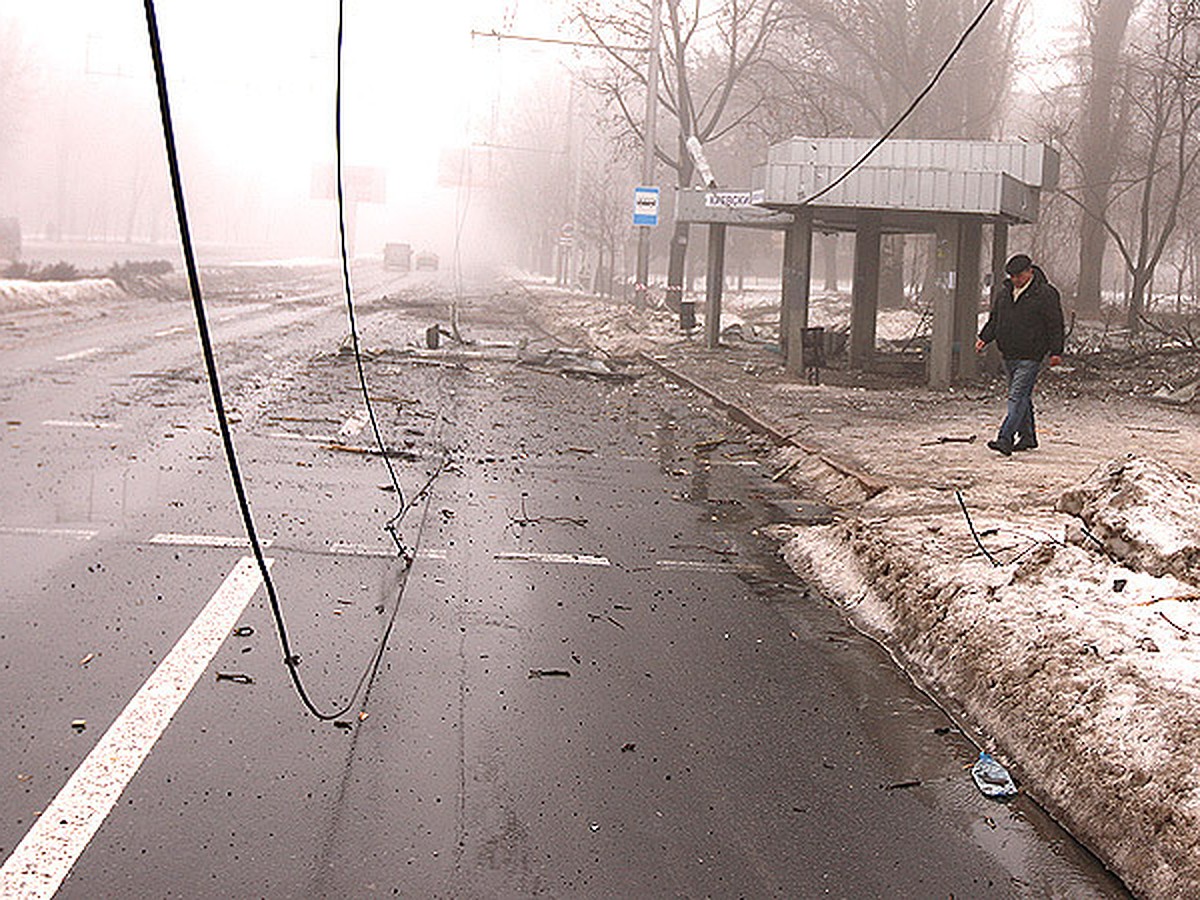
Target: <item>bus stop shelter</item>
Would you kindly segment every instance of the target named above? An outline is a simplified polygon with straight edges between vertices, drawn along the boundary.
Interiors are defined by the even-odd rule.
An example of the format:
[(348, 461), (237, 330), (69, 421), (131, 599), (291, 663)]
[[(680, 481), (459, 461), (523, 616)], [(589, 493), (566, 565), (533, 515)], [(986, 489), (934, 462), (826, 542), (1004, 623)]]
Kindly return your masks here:
[(884, 143), (867, 161), (830, 190), (871, 145), (864, 139), (794, 137), (769, 148), (767, 162), (754, 169), (752, 189), (740, 191), (697, 190), (681, 192), (676, 205), (677, 220), (709, 226), (706, 333), (709, 346), (718, 346), (726, 229), (731, 226), (782, 230), (784, 234), (780, 334), (788, 372), (805, 372), (803, 332), (807, 328), (813, 232), (848, 232), (856, 235), (849, 338), (849, 364), (852, 369), (870, 370), (874, 359), (879, 293), (882, 236), (889, 234), (935, 234), (937, 239), (932, 302), (932, 332), (927, 374), (929, 386), (942, 387), (974, 377), (977, 371), (974, 350), (980, 299), (984, 226), (991, 226), (991, 272), (1001, 273), (1007, 253), (1008, 226), (1037, 222), (1041, 190), (1057, 186), (1059, 154), (1043, 144), (901, 139)]

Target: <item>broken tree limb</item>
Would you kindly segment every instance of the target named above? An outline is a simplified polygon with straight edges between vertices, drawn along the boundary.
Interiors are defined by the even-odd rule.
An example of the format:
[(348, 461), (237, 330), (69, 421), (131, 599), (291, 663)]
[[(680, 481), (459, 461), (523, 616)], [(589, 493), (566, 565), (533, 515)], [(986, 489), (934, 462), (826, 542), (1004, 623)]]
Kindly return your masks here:
[(357, 446), (334, 443), (321, 444), (322, 449), (341, 452), (375, 456), (384, 455), (390, 458), (411, 462), (420, 460), (421, 456), (410, 451), (393, 448), (386, 448), (381, 452), (378, 448)]

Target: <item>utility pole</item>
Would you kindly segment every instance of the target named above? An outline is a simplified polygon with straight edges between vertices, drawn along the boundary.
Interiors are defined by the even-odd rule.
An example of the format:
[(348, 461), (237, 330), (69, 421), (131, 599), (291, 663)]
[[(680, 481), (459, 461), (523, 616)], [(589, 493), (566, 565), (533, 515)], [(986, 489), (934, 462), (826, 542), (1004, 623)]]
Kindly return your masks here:
[[(651, 0), (651, 8), (649, 34), (649, 52), (642, 174), (642, 185), (651, 187), (654, 181), (657, 102), (657, 87), (659, 75), (659, 42), (662, 0)], [(640, 308), (648, 306), (650, 238), (650, 225), (639, 226), (636, 273), (635, 305)]]

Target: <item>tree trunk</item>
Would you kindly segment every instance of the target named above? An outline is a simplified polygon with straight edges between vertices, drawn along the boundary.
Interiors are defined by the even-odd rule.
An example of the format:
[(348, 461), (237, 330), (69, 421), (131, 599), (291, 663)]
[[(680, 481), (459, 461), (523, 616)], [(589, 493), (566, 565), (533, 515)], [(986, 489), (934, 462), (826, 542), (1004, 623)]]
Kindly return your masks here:
[(1133, 273), (1133, 279), (1129, 297), (1126, 324), (1131, 336), (1139, 335), (1142, 326), (1141, 319), (1144, 309), (1146, 288), (1149, 281), (1149, 273), (1140, 270)]
[(689, 237), (689, 225), (685, 222), (676, 222), (669, 250), (667, 280), (666, 299), (667, 307), (674, 311), (679, 311), (682, 302), (688, 241)]
[(1091, 70), (1084, 110), (1083, 134), (1080, 158), (1083, 210), (1082, 216), (1076, 314), (1082, 318), (1096, 319), (1100, 317), (1102, 272), (1107, 235), (1101, 223), (1106, 216), (1117, 153), (1114, 144), (1113, 113), (1113, 94), (1120, 62), (1120, 52), (1129, 20), (1138, 0), (1097, 0), (1090, 39), (1089, 58)]

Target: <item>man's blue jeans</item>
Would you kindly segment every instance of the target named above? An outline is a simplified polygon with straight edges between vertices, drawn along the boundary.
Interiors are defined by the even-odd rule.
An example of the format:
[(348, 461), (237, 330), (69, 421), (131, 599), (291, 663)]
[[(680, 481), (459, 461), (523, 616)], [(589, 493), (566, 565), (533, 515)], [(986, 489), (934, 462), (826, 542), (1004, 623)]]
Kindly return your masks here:
[(1004, 364), (1006, 369), (1008, 382), (1008, 393), (1007, 414), (999, 430), (998, 438), (1001, 442), (1012, 443), (1018, 434), (1024, 442), (1036, 442), (1032, 395), (1033, 389), (1041, 368), (1041, 360), (1017, 359), (1005, 359)]

